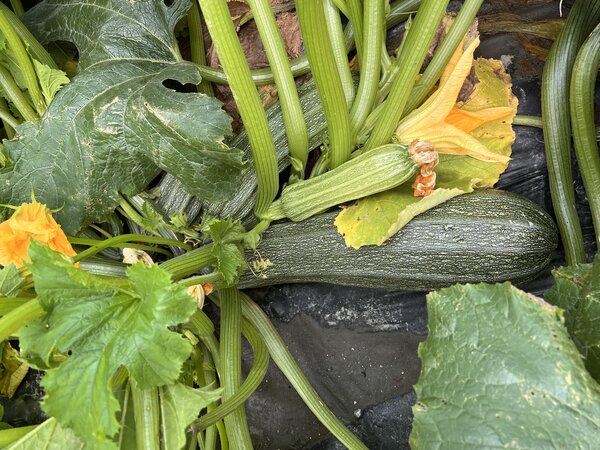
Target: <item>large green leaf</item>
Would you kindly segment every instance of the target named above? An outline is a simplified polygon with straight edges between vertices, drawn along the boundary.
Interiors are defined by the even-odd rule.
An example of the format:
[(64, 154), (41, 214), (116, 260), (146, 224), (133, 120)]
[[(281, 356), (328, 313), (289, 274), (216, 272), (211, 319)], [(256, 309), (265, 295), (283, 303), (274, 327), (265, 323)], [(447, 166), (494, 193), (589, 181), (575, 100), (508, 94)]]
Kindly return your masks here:
[(565, 310), (565, 324), (585, 360), (586, 367), (596, 380), (600, 382), (600, 254), (597, 255), (593, 264), (584, 264), (575, 266), (563, 267), (553, 272), (555, 283), (554, 287), (545, 293), (545, 298), (551, 303)]
[(419, 349), (422, 365), (421, 375), (416, 386), (417, 402), (413, 409), (414, 423), (410, 441), (412, 450), (438, 448), (463, 450), (468, 449), (488, 449), (597, 448), (600, 429), (600, 387), (585, 369), (578, 351), (566, 331), (561, 310), (515, 288), (508, 283), (498, 285), (458, 285), (428, 294), (429, 336)]
[(5, 142), (6, 152), (13, 162), (12, 170), (0, 175), (2, 186), (0, 202), (18, 204), (29, 199), (33, 188), (38, 200), (52, 208), (62, 208), (57, 214), (57, 219), (69, 234), (92, 222), (104, 220), (118, 203), (118, 191), (130, 195), (140, 192), (162, 169), (174, 174), (191, 194), (213, 201), (225, 200), (235, 190), (243, 164), (241, 151), (227, 148), (221, 141), (231, 133), (230, 117), (221, 109), (220, 101), (199, 93), (178, 93), (164, 86), (165, 80), (175, 80), (183, 84), (199, 82), (201, 78), (196, 66), (181, 59), (173, 35), (174, 26), (185, 14), (190, 4), (188, 0), (175, 0), (169, 7), (162, 1), (82, 0), (78, 1), (46, 0), (27, 12), (26, 22), (43, 44), (58, 40), (74, 42), (78, 46), (80, 72), (54, 99), (43, 118), (35, 123), (26, 123), (17, 129), (18, 139)]
[[(168, 327), (186, 321), (196, 308), (196, 302), (186, 293), (186, 289), (172, 285), (169, 274), (156, 266), (146, 267), (139, 262), (128, 269), (128, 285), (117, 287), (74, 266), (69, 258), (54, 252), (33, 241), (29, 252), (32, 262), (30, 267), (39, 301), (46, 312), (45, 316), (23, 328), (20, 333), (21, 354), (31, 365), (47, 371), (42, 383), (46, 393), (42, 404), (45, 412), (58, 419), (61, 424), (73, 428), (86, 442), (99, 448), (112, 448), (113, 444), (107, 439), (119, 430), (115, 415), (120, 407), (111, 390), (111, 380), (117, 368), (125, 365), (132, 381), (142, 389), (174, 383), (178, 377), (183, 363), (191, 352), (191, 345), (178, 333), (170, 331)], [(56, 351), (71, 355), (56, 367), (50, 356)]]
[(82, 450), (85, 448), (83, 442), (74, 434), (72, 430), (63, 427), (57, 422), (55, 418), (50, 418), (28, 433), (17, 441), (10, 445), (6, 450), (38, 450), (42, 449), (53, 450)]

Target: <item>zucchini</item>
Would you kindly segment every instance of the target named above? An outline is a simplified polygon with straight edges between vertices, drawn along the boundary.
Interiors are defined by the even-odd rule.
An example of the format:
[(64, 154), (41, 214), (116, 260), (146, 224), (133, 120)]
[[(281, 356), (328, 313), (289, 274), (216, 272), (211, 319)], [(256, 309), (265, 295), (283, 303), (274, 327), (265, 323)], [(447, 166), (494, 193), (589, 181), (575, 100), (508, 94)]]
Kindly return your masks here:
[[(249, 165), (242, 175), (242, 180), (238, 190), (228, 201), (217, 203), (204, 202), (187, 194), (180, 183), (170, 175), (166, 175), (161, 182), (158, 204), (168, 211), (177, 210), (183, 207), (197, 214), (198, 210), (203, 209), (203, 214), (194, 221), (199, 223), (202, 216), (224, 219), (230, 218), (235, 220), (248, 218), (256, 201), (257, 189), (257, 178), (248, 136), (244, 128), (240, 133), (228, 142), (229, 146), (243, 150)], [(314, 81), (310, 79), (297, 89), (301, 106), (306, 122), (310, 150), (319, 147), (324, 141), (327, 131), (327, 126), (319, 95), (316, 89)], [(289, 149), (283, 121), (281, 105), (278, 100), (266, 110), (266, 114), (276, 147), (276, 156), (278, 163), (278, 171), (282, 171), (290, 164)]]
[[(234, 220), (243, 219), (251, 213), (257, 194), (257, 183), (256, 172), (247, 134), (244, 128), (228, 145), (243, 150), (246, 154), (248, 165), (242, 176), (240, 187), (236, 193), (227, 201), (220, 203), (203, 202), (204, 212), (209, 216), (223, 219), (228, 218)], [(297, 89), (307, 128), (310, 150), (321, 145), (327, 130), (327, 126), (319, 96), (312, 78)], [(289, 150), (283, 119), (280, 102), (275, 102), (267, 111), (267, 117), (276, 147), (276, 155), (280, 172), (290, 165)]]
[(246, 288), (286, 283), (315, 282), (382, 288), (427, 291), (458, 283), (497, 282), (508, 281), (520, 283), (533, 279), (549, 265), (558, 242), (557, 230), (549, 215), (528, 199), (511, 193), (489, 189), (457, 197), (415, 218), (397, 234), (379, 247), (364, 247), (358, 250), (347, 247), (333, 224), (337, 212), (326, 213), (301, 222), (283, 222), (273, 225), (265, 232), (256, 253), (248, 253), (248, 261), (259, 259), (264, 270), (259, 274), (247, 273), (242, 276), (239, 287)]
[(301, 180), (285, 187), (279, 199), (272, 205), (268, 215), (273, 220), (287, 218), (293, 221), (301, 221), (337, 205), (391, 189), (400, 185), (412, 178), (417, 172), (424, 161), (437, 163), (438, 158), (437, 154), (429, 144), (408, 146), (397, 144), (387, 144), (362, 154), (317, 177), (306, 180)]

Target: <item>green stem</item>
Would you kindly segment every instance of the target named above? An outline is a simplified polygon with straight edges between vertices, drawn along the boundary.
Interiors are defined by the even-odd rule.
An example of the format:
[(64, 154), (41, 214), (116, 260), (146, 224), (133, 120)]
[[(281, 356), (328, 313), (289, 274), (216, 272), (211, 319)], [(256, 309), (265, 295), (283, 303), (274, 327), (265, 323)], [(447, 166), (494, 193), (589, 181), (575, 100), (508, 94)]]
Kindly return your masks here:
[(8, 70), (1, 66), (0, 67), (0, 85), (7, 96), (7, 99), (10, 100), (21, 115), (25, 120), (34, 122), (40, 118), (33, 108), (28, 98), (23, 93)]
[(130, 382), (136, 427), (136, 442), (138, 450), (160, 450), (160, 414), (158, 388), (146, 389), (140, 389)]
[(398, 58), (401, 66), (397, 76), (392, 85), (390, 93), (385, 103), (382, 114), (365, 146), (367, 150), (375, 148), (390, 142), (401, 117), (413, 87), (423, 61), (448, 5), (449, 0), (423, 0), (415, 19), (412, 24)]
[(19, 121), (14, 117), (8, 108), (3, 98), (1, 100), (3, 104), (0, 104), (0, 119), (3, 121), (5, 129), (7, 130), (7, 135), (9, 135), (9, 131), (10, 129), (14, 137), (14, 132), (15, 128), (19, 125)]
[(305, 403), (325, 427), (344, 445), (350, 450), (359, 449), (368, 449), (344, 425), (329, 409), (320, 398), (292, 356), (287, 347), (270, 320), (257, 304), (252, 301), (248, 296), (240, 292), (240, 296), (242, 303), (242, 313), (245, 318), (258, 329), (265, 342), (273, 360), (296, 390)]
[[(193, 0), (192, 5), (187, 17), (190, 45), (191, 61), (199, 65), (206, 65), (206, 53), (203, 32), (202, 22), (198, 3)], [(203, 78), (203, 79), (196, 89), (200, 92), (210, 96), (214, 96), (214, 91), (211, 83)]]
[[(124, 215), (124, 216), (132, 221), (137, 225), (143, 229), (147, 231), (144, 223), (144, 219), (142, 215), (131, 205), (127, 199), (120, 195), (119, 198), (119, 205), (121, 209), (117, 210)], [(151, 234), (158, 235), (158, 233), (154, 232), (150, 232)]]
[(258, 193), (254, 210), (259, 219), (265, 213), (276, 195), (279, 187), (279, 174), (276, 156), (276, 149), (270, 131), (265, 111), (255, 86), (252, 80), (250, 70), (229, 13), (226, 0), (198, 0), (221, 63), (230, 81), (229, 85), (232, 91), (249, 139), (256, 168), (258, 183)]
[(544, 68), (542, 80), (542, 118), (544, 122), (543, 129), (550, 189), (553, 207), (565, 253), (567, 264), (571, 265), (586, 262), (581, 226), (575, 206), (576, 205), (571, 162), (571, 125), (569, 105), (569, 91), (572, 70), (579, 48), (600, 20), (600, 0), (576, 0), (559, 35), (552, 46)]
[(24, 80), (35, 109), (40, 117), (43, 115), (47, 107), (39, 85), (38, 78), (31, 59), (20, 37), (9, 21), (6, 14), (0, 8), (0, 30), (4, 35), (6, 39), (7, 45), (13, 52), (23, 74)]
[(187, 287), (192, 286), (199, 285), (197, 284), (215, 283), (223, 279), (221, 273), (217, 272), (213, 272), (208, 274), (195, 276), (184, 279), (178, 282), (179, 285)]
[(360, 80), (356, 97), (352, 106), (350, 114), (351, 128), (353, 136), (357, 136), (359, 131), (363, 125), (365, 120), (371, 111), (377, 96), (381, 72), (381, 53), (384, 34), (385, 0), (365, 0), (364, 5), (364, 41), (362, 58), (360, 61)]
[(524, 126), (534, 127), (539, 128), (543, 128), (543, 122), (541, 117), (528, 115), (516, 115), (513, 120), (513, 125)]
[[(206, 450), (216, 450), (216, 439), (218, 433), (221, 445), (221, 450), (228, 449), (228, 442), (226, 432), (223, 421), (221, 420), (215, 425), (208, 427), (205, 431), (205, 444)], [(206, 346), (203, 345), (203, 363), (204, 379), (207, 385), (217, 385), (215, 366), (211, 357), (211, 353)], [(207, 406), (207, 413), (209, 413), (217, 407), (215, 401)]]
[(598, 25), (581, 48), (577, 56), (573, 69), (570, 90), (570, 107), (575, 151), (589, 203), (596, 236), (596, 242), (600, 249), (600, 157), (596, 140), (594, 91), (598, 69), (600, 62), (600, 25)]
[(25, 12), (24, 8), (21, 2), (21, 0), (10, 0), (10, 2), (12, 9), (16, 16), (21, 17)]
[[(415, 13), (423, 0), (400, 0), (391, 4), (389, 13), (386, 18), (386, 29), (389, 29), (407, 20), (411, 15)], [(348, 23), (344, 31), (346, 48), (350, 51), (350, 50), (354, 49), (354, 30), (352, 24)], [(345, 14), (347, 18), (349, 14)]]
[(413, 90), (405, 108), (404, 113), (406, 114), (417, 108), (425, 99), (442, 75), (456, 49), (461, 43), (465, 35), (471, 26), (484, 0), (465, 0), (459, 12), (446, 35), (436, 50), (426, 70), (415, 84)]
[[(229, 84), (229, 79), (222, 69), (199, 65), (198, 68), (203, 79), (214, 83), (226, 85)], [(269, 68), (264, 68), (262, 69), (256, 69), (251, 71), (251, 76), (254, 83), (259, 86), (264, 85), (273, 84), (274, 80), (273, 71)], [(306, 55), (303, 55), (288, 62), (294, 77), (302, 76), (310, 72), (310, 67)]]
[(14, 117), (5, 99), (0, 96), (0, 110), (2, 113), (2, 118), (6, 134), (8, 139), (12, 139), (16, 136), (15, 127), (22, 122)]
[(344, 41), (344, 34), (338, 8), (334, 4), (333, 0), (324, 0), (324, 12), (331, 44), (334, 55), (334, 59), (342, 85), (348, 108), (350, 108), (355, 94), (355, 87), (351, 72), (349, 67), (346, 47)]
[(21, 327), (38, 318), (44, 314), (44, 310), (37, 299), (33, 299), (14, 309), (5, 315), (0, 320), (0, 343), (6, 340), (11, 336), (15, 335)]
[(12, 10), (2, 3), (0, 3), (0, 12), (4, 13), (6, 18), (14, 29), (25, 45), (29, 53), (37, 60), (43, 64), (55, 69), (59, 69), (56, 63), (44, 47), (33, 35)]
[[(245, 402), (261, 383), (267, 371), (269, 362), (269, 354), (266, 346), (261, 336), (253, 325), (252, 326), (245, 318), (242, 322), (242, 332), (251, 345), (254, 355), (254, 360), (253, 365), (244, 382), (234, 395), (227, 400), (223, 402), (220, 406), (204, 415), (198, 420), (194, 424), (199, 430), (203, 430), (211, 426), (231, 413)], [(222, 303), (216, 298), (210, 297), (219, 305)]]
[(296, 4), (298, 17), (306, 51), (311, 67), (316, 86), (320, 96), (327, 124), (330, 141), (330, 153), (331, 167), (334, 168), (342, 164), (349, 159), (352, 148), (349, 114), (347, 109), (345, 95), (335, 61), (335, 56), (330, 41), (322, 2), (318, 0), (304, 0)]
[(363, 59), (364, 38), (363, 9), (362, 0), (347, 0), (348, 18), (353, 30), (354, 38), (354, 45), (357, 51), (357, 55), (359, 62), (362, 66)]
[(216, 260), (212, 253), (212, 244), (209, 244), (190, 251), (182, 255), (173, 258), (158, 265), (165, 270), (171, 273), (174, 280), (178, 280), (187, 277), (200, 269), (214, 264)]
[[(116, 248), (131, 248), (143, 250), (145, 251), (159, 253), (168, 256), (172, 256), (172, 254), (164, 249), (147, 245), (130, 243), (121, 243), (113, 246)], [(92, 239), (81, 238), (75, 237), (69, 237), (68, 240), (71, 244), (75, 245), (79, 245), (92, 246), (97, 245), (103, 241)]]
[(31, 298), (12, 298), (2, 298), (0, 301), (0, 316), (4, 316), (21, 306), (32, 300)]
[[(235, 288), (227, 288), (222, 291), (220, 341), (220, 352), (223, 360), (228, 362), (222, 366), (220, 379), (223, 389), (222, 404), (235, 397), (242, 383), (241, 356), (241, 347), (242, 305), (240, 295)], [(243, 403), (224, 418), (230, 444), (236, 449), (252, 449), (252, 444), (248, 427)]]
[[(99, 243), (85, 250), (78, 254), (73, 258), (75, 262), (77, 262), (96, 254), (105, 249), (111, 247), (115, 247), (123, 243), (128, 243), (134, 241), (156, 244), (168, 245), (180, 247), (191, 251), (191, 247), (187, 244), (176, 240), (167, 239), (160, 237), (135, 234), (123, 234), (103, 241), (99, 241)], [(174, 258), (168, 261), (172, 261), (176, 258)]]
[(287, 52), (272, 10), (268, 0), (246, 0), (252, 11), (271, 69), (273, 73), (278, 92), (285, 129), (292, 161), (292, 179), (303, 179), (309, 152), (307, 129), (300, 103), (293, 75), (289, 67)]
[(0, 447), (4, 448), (5, 447), (11, 444), (27, 434), (37, 428), (38, 425), (34, 425), (28, 426), (0, 430)]

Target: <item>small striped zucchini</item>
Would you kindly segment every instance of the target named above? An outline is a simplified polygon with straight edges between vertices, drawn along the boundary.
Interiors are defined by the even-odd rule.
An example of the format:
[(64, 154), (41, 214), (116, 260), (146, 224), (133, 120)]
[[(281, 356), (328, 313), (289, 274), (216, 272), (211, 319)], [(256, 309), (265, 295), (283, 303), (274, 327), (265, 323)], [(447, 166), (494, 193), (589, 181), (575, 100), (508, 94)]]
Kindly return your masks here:
[(293, 221), (301, 221), (326, 210), (333, 206), (357, 199), (393, 188), (402, 184), (414, 177), (423, 163), (438, 158), (435, 152), (430, 145), (417, 145), (409, 147), (398, 144), (387, 144), (364, 153), (332, 170), (314, 178), (297, 182), (285, 187), (280, 197), (271, 207), (268, 214), (271, 220), (287, 218)]

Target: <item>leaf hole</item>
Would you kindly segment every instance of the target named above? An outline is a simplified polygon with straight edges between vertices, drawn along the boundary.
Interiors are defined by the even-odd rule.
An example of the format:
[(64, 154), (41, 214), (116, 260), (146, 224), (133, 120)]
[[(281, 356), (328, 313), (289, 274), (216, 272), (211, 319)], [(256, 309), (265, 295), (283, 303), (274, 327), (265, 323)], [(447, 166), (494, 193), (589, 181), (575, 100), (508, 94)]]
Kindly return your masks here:
[(176, 80), (172, 79), (167, 79), (162, 82), (163, 86), (168, 89), (178, 92), (187, 93), (193, 93), (197, 92), (196, 84), (188, 83), (184, 84)]

